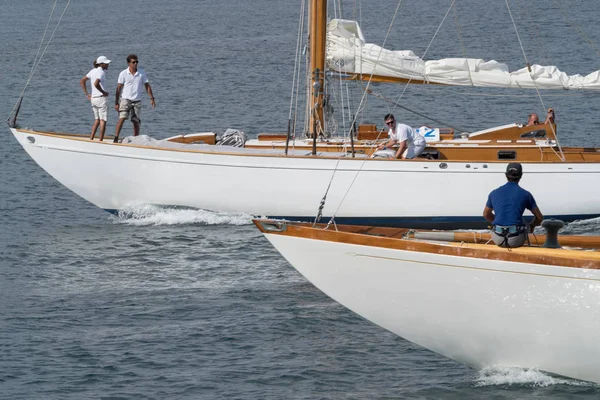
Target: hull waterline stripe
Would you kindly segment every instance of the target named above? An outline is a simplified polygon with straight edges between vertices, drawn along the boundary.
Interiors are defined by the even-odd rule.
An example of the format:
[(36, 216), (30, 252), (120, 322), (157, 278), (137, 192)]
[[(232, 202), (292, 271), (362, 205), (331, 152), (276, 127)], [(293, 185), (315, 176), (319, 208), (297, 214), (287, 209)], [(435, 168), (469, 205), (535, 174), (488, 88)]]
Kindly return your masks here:
[[(448, 230), (459, 229), (484, 229), (491, 225), (480, 216), (451, 216), (429, 217), (420, 216), (410, 217), (338, 217), (335, 218), (335, 222), (342, 225), (351, 225), (374, 226), (400, 228), (427, 229), (444, 229)], [(585, 220), (600, 217), (600, 214), (573, 214), (571, 215), (545, 215), (546, 220), (552, 218), (561, 220), (565, 222), (572, 222), (578, 220)], [(310, 217), (286, 216), (271, 216), (267, 218), (301, 222), (314, 222), (314, 216)], [(330, 216), (323, 216), (319, 222), (323, 223), (329, 222)], [(534, 217), (525, 217), (527, 223)]]

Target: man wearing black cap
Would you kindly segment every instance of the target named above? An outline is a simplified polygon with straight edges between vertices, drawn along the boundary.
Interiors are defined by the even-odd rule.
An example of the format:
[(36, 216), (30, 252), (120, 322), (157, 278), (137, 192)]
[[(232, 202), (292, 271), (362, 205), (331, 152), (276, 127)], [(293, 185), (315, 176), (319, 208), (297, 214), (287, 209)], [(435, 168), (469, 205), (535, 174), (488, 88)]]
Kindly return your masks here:
[(491, 192), (488, 197), (483, 213), (484, 218), (489, 222), (493, 224), (492, 233), (492, 238), (495, 243), (500, 246), (513, 248), (522, 246), (527, 238), (527, 229), (522, 217), (525, 209), (529, 210), (533, 213), (534, 217), (529, 225), (529, 229), (532, 233), (534, 227), (540, 224), (543, 220), (543, 216), (538, 207), (532, 194), (518, 185), (523, 173), (521, 163), (511, 163), (507, 165), (506, 173), (507, 183)]

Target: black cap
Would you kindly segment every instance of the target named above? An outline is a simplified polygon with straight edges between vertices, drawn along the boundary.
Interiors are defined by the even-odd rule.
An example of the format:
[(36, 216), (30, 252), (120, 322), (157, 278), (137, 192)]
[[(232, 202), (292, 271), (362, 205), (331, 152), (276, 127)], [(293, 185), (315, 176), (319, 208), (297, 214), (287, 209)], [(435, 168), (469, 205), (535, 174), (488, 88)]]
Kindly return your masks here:
[(523, 175), (522, 165), (519, 163), (513, 162), (515, 163), (509, 163), (507, 167), (506, 172), (507, 177), (518, 178), (519, 178)]

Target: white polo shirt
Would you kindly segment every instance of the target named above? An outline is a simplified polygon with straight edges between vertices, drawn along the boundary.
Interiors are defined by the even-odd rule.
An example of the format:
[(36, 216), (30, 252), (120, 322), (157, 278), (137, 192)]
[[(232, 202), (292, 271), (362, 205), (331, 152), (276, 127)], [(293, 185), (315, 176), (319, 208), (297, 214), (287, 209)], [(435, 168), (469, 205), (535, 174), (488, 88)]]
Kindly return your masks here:
[(118, 83), (124, 85), (121, 95), (121, 98), (127, 99), (133, 101), (137, 101), (141, 100), (144, 91), (144, 86), (148, 81), (145, 71), (139, 68), (134, 75), (129, 71), (129, 67), (120, 73), (118, 79)]
[(398, 123), (394, 133), (391, 128), (388, 133), (389, 137), (399, 143), (407, 140), (407, 146), (417, 146), (425, 145), (425, 139), (411, 127), (405, 124)]
[(103, 96), (102, 92), (97, 89), (94, 84), (97, 79), (100, 79), (100, 85), (105, 92), (106, 92), (105, 80), (106, 74), (105, 70), (100, 66), (89, 71), (86, 77), (90, 80), (92, 89), (91, 93), (92, 97), (101, 97)]

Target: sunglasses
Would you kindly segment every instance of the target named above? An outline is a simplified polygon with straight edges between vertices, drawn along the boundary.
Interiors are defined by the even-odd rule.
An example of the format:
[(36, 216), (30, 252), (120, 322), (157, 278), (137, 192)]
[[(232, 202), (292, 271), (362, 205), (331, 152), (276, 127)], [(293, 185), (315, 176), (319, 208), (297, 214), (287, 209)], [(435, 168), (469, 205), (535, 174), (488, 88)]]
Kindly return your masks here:
[(137, 60), (135, 61), (130, 61), (130, 63), (135, 64), (139, 63), (138, 62)]
[(395, 120), (391, 120), (389, 121), (388, 121), (384, 124), (389, 125), (393, 125), (395, 122)]

